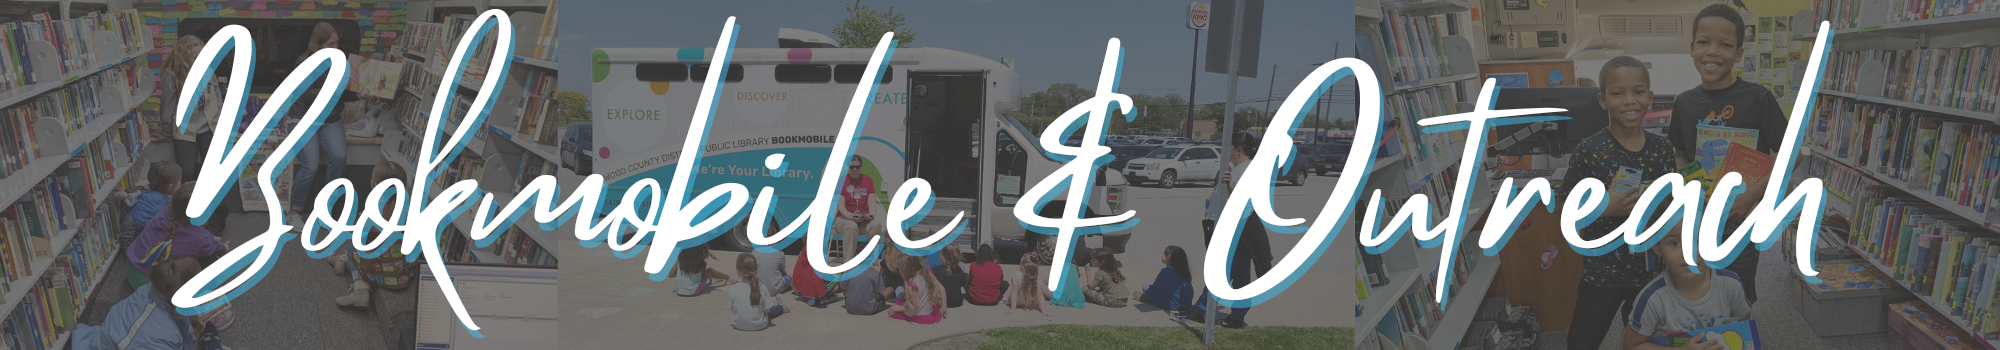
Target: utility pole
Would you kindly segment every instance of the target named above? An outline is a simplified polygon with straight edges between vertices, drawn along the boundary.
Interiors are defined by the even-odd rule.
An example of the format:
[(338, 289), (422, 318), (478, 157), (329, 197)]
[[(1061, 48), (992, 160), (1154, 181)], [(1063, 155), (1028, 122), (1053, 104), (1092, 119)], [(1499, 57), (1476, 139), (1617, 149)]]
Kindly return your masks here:
[[(1228, 54), (1226, 99), (1220, 132), (1225, 150), (1234, 144), (1234, 119), (1231, 115), (1235, 109), (1240, 56), (1243, 15), (1247, 10), (1247, 1), (1238, 0), (1233, 3), (1231, 26), (1231, 37)], [(1211, 300), (1205, 309), (1203, 343), (1212, 346), (1215, 342), (1215, 324), (1217, 320), (1217, 311), (1220, 307), (1220, 302)], [(1221, 179), (1222, 172), (1234, 167), (1226, 162), (1219, 168), (1215, 178)], [(1215, 186), (1227, 189), (1227, 182), (1217, 181)]]
[(1194, 29), (1194, 44), (1191, 52), (1190, 91), (1187, 97), (1188, 106), (1186, 115), (1181, 122), (1180, 131), (1181, 136), (1189, 139), (1193, 139), (1192, 131), (1193, 120), (1195, 113), (1195, 101), (1194, 99), (1199, 69), (1199, 63), (1200, 29)]
[[(1276, 64), (1273, 64), (1270, 77), (1270, 85), (1267, 90), (1266, 106), (1263, 111), (1264, 115), (1269, 116), (1275, 116), (1270, 107), (1274, 94), (1277, 66)], [(1253, 121), (1253, 125), (1262, 125), (1264, 123)]]

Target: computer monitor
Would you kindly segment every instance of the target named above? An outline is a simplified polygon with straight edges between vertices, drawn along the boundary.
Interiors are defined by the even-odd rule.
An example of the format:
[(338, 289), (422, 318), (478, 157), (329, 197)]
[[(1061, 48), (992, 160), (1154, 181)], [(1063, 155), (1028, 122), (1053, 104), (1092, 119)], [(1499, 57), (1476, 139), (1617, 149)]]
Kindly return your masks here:
[(1608, 123), (1608, 114), (1596, 101), (1599, 88), (1512, 88), (1499, 90), (1495, 110), (1530, 108), (1562, 108), (1568, 111), (1546, 114), (1567, 117), (1571, 119), (1537, 124), (1519, 124), (1499, 126), (1489, 136), (1495, 143), (1497, 154), (1511, 156), (1537, 154), (1568, 154), (1582, 140), (1604, 129)]
[(458, 321), (428, 265), (423, 265), (419, 281), (414, 348), (422, 350), (469, 349), (550, 349), (558, 347), (558, 314), (557, 310), (558, 270), (553, 266), (538, 266), (446, 263), (467, 311), (480, 327), (484, 338), (474, 338)]

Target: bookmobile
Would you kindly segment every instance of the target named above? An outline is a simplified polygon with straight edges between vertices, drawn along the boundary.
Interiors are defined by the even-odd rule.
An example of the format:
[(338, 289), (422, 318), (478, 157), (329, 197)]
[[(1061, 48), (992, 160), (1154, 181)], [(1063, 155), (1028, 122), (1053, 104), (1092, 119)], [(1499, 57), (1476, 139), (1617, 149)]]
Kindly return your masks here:
[[(1572, 120), (1496, 128), (1477, 176), (1491, 190), (1503, 178), (1546, 178), (1560, 191), (1579, 141), (1606, 127), (1605, 113), (1596, 100), (1598, 72), (1612, 57), (1633, 56), (1647, 65), (1655, 100), (1640, 125), (1647, 132), (1664, 135), (1675, 117), (1675, 101), (1702, 85), (1690, 49), (1701, 10), (1716, 3), (1729, 6), (1746, 24), (1742, 57), (1729, 74), (1771, 92), (1787, 116), (1801, 89), (1816, 97), (1791, 181), (1812, 177), (1826, 181), (1828, 194), (1813, 257), (1793, 254), (1794, 229), (1783, 229), (1756, 269), (1752, 321), (1724, 324), (1739, 332), (1724, 338), (1730, 349), (1994, 349), (2000, 345), (2000, 224), (1993, 181), (2000, 170), (2000, 80), (2000, 50), (1990, 41), (2000, 23), (1997, 3), (1881, 0), (1772, 0), (1666, 2), (1587, 0), (1468, 0), (1396, 1), (1358, 0), (1356, 55), (1376, 66), (1384, 84), (1387, 126), (1379, 163), (1369, 186), (1383, 188), (1389, 203), (1401, 203), (1399, 196), (1426, 193), (1442, 208), (1463, 137), (1415, 132), (1417, 119), (1467, 111), (1487, 78), (1501, 87), (1495, 108), (1566, 107)], [(1632, 316), (1576, 320), (1579, 278), (1587, 263), (1562, 236), (1557, 215), (1535, 207), (1503, 250), (1489, 257), (1463, 243), (1447, 277), (1439, 278), (1438, 249), (1419, 248), (1410, 236), (1382, 255), (1357, 252), (1357, 347), (1363, 349), (1564, 349), (1580, 326), (1610, 323), (1602, 342), (1580, 348), (1622, 349)], [(1800, 86), (1820, 21), (1830, 21), (1833, 35), (1819, 86)], [(1726, 144), (1756, 144), (1755, 138), (1781, 135), (1727, 135), (1704, 128), (1697, 137), (1716, 137)], [(1493, 194), (1475, 194), (1467, 224), (1480, 222)], [(1795, 267), (1797, 259), (1810, 259), (1822, 283), (1806, 283)], [(1433, 303), (1437, 283), (1451, 291), (1449, 309)], [(1695, 158), (1713, 155), (1731, 167), (1738, 153), (1710, 153), (1704, 146)], [(1727, 172), (1693, 167), (1705, 176)]]
[[(134, 286), (116, 282), (131, 267), (118, 235), (126, 231), (125, 206), (112, 194), (146, 186), (148, 163), (174, 160), (173, 130), (161, 70), (181, 35), (208, 37), (228, 24), (245, 26), (257, 43), (256, 73), (243, 116), (246, 125), (303, 55), (314, 27), (324, 22), (336, 29), (341, 51), (349, 52), (354, 80), (345, 95), (360, 97), (361, 118), (347, 121), (343, 174), (365, 189), (375, 164), (387, 161), (411, 172), (433, 98), (449, 98), (461, 118), (483, 78), (499, 73), (483, 71), (489, 58), (513, 62), (487, 123), (479, 126), (464, 154), (439, 173), (440, 185), (474, 178), (504, 202), (534, 176), (555, 175), (571, 188), (590, 172), (590, 125), (587, 118), (563, 118), (556, 91), (556, 3), (547, 0), (353, 1), (309, 0), (51, 0), (0, 2), (0, 104), (0, 203), (0, 286), (5, 302), (0, 305), (0, 349), (62, 349), (78, 325), (105, 322), (106, 309), (133, 292)], [(348, 277), (325, 277), (322, 264), (296, 250), (287, 252), (276, 270), (231, 307), (240, 323), (218, 332), (226, 345), (239, 348), (286, 348), (302, 333), (308, 341), (341, 341), (357, 348), (427, 346), (476, 348), (469, 340), (525, 346), (554, 341), (555, 317), (517, 317), (502, 328), (543, 331), (547, 338), (521, 332), (472, 340), (454, 323), (435, 289), (376, 290), (372, 308), (343, 308), (317, 296), (296, 299), (298, 288), (345, 291)], [(546, 299), (553, 308), (554, 246), (565, 237), (526, 221), (502, 231), (492, 245), (478, 247), (466, 240), (471, 214), (445, 228), (441, 258), (453, 263), (543, 267), (548, 284)], [(508, 12), (515, 35), (515, 51), (494, 53), (491, 40), (466, 55), (471, 60), (459, 86), (438, 87), (447, 57), (473, 19), (490, 8)], [(254, 181), (240, 181), (225, 207), (239, 201), (242, 212), (259, 212), (292, 200), (293, 169), (275, 176), (278, 198), (261, 198)], [(217, 238), (241, 242), (264, 231), (262, 212), (240, 221)], [(258, 151), (241, 174), (249, 179), (296, 121), (287, 119)], [(321, 328), (375, 330), (336, 336), (311, 332)], [(214, 77), (218, 84), (230, 75), (226, 61)], [(373, 273), (384, 266), (363, 266)], [(400, 278), (416, 279), (415, 270)]]
[[(1053, 244), (1015, 223), (1013, 207), (1034, 179), (1046, 178), (1062, 165), (1040, 148), (1036, 133), (1011, 117), (1020, 98), (1018, 75), (1009, 67), (988, 58), (941, 48), (897, 49), (883, 74), (867, 124), (859, 131), (854, 153), (862, 162), (861, 173), (876, 181), (878, 205), (888, 207), (890, 192), (910, 177), (924, 178), (937, 190), (935, 208), (911, 228), (913, 237), (925, 237), (964, 211), (966, 231), (950, 244), (968, 251), (998, 239), (1039, 244)], [(789, 174), (769, 177), (762, 168), (704, 171), (692, 188), (706, 188), (721, 183), (740, 183), (753, 189), (771, 185), (779, 197), (772, 227), (787, 225), (808, 206), (848, 103), (874, 49), (834, 47), (824, 35), (796, 29), (782, 29), (779, 48), (735, 48), (702, 160), (704, 168), (741, 164), (762, 164), (767, 156), (784, 152)], [(644, 178), (671, 179), (675, 161), (710, 63), (711, 48), (596, 48), (597, 69), (603, 70), (592, 85), (593, 101), (607, 127), (603, 172), (614, 192)], [(1120, 173), (1099, 169), (1085, 217), (1121, 212), (1126, 180)], [(736, 250), (752, 250), (743, 224), (715, 240)], [(1122, 252), (1130, 231), (1105, 234), (1105, 246)], [(1065, 206), (1060, 198), (1050, 203), (1041, 214), (1052, 218)]]

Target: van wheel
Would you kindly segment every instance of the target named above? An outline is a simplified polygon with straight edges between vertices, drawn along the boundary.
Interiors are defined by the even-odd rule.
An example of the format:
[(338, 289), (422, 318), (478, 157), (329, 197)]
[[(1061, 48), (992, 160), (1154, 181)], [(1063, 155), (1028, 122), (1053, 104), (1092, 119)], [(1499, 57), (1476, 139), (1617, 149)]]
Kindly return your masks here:
[[(725, 249), (743, 252), (755, 252), (754, 244), (749, 241), (748, 236), (748, 227), (749, 222), (747, 218), (728, 232), (710, 242), (715, 243), (720, 243)], [(775, 230), (777, 223), (774, 217), (766, 226)], [(803, 240), (794, 241), (794, 246), (802, 246)], [(794, 248), (789, 246), (784, 249)]]
[(1301, 186), (1305, 177), (1306, 177), (1305, 173), (1302, 171), (1295, 174), (1291, 177), (1289, 181), (1291, 185), (1296, 186)]
[(1173, 189), (1177, 184), (1177, 174), (1175, 170), (1166, 170), (1161, 176), (1159, 183), (1160, 187), (1167, 189)]

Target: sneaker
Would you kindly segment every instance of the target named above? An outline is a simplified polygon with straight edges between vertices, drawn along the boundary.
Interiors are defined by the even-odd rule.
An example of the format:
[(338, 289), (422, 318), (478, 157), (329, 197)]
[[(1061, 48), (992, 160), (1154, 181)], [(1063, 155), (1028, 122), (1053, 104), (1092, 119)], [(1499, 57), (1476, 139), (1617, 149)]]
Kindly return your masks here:
[(223, 331), (228, 329), (233, 323), (233, 310), (225, 310), (210, 319), (209, 321), (216, 331)]
[(332, 266), (334, 273), (338, 276), (347, 276), (350, 269), (349, 263), (350, 259), (349, 254), (342, 252), (336, 252), (332, 256), (325, 260)]
[(1243, 329), (1247, 327), (1247, 323), (1241, 320), (1228, 318), (1222, 320), (1220, 325), (1224, 327), (1235, 329)]
[(355, 280), (351, 286), (349, 294), (336, 298), (336, 304), (342, 306), (365, 308), (369, 307), (369, 297), (370, 287), (366, 281), (359, 280)]

